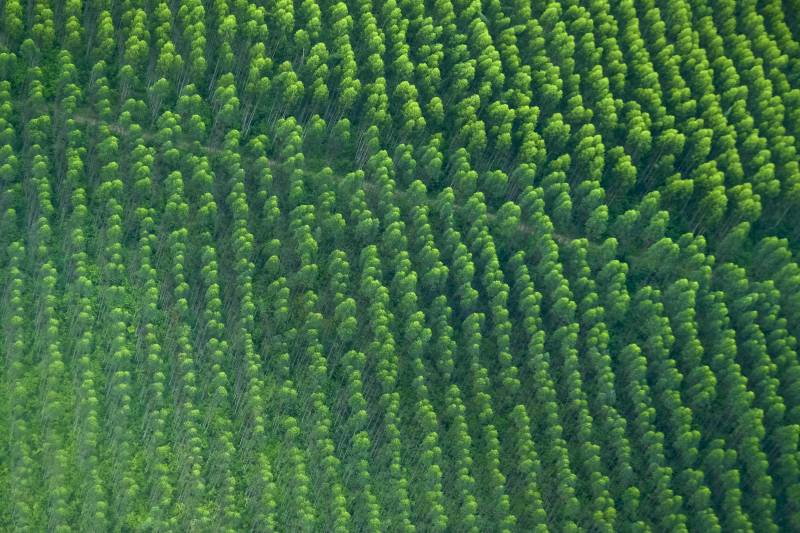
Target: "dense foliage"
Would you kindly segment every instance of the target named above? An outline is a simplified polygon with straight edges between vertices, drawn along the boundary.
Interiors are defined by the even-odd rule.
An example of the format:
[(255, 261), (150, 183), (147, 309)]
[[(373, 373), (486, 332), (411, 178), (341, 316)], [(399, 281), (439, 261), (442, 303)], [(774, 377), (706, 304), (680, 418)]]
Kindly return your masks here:
[(602, 531), (639, 532), (800, 531), (800, 265), (800, 18), (797, 0), (274, 0), (0, 0), (0, 522), (0, 529), (18, 531), (192, 531), (367, 532)]

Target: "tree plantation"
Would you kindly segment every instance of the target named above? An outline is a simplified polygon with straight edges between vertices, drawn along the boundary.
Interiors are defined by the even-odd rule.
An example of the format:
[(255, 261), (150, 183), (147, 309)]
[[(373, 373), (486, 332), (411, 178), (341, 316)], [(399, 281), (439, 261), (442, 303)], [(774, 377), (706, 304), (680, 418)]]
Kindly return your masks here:
[(596, 532), (775, 533), (800, 529), (800, 1), (777, 0), (0, 0), (0, 530), (27, 532)]

